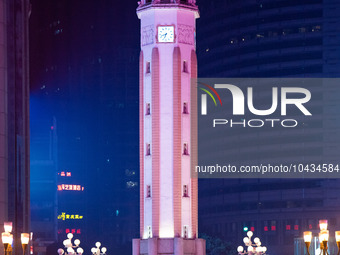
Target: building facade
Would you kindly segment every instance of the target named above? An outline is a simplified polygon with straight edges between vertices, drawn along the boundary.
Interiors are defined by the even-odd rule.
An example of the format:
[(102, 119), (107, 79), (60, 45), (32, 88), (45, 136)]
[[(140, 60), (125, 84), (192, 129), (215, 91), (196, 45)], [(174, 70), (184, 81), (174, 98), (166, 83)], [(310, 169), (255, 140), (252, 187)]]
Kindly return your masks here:
[[(0, 7), (0, 102), (0, 211), (0, 227), (2, 228), (3, 222), (8, 221), (13, 222), (14, 245), (14, 253), (18, 255), (21, 251), (20, 233), (29, 232), (30, 224), (30, 215), (29, 154), (29, 94), (28, 71), (28, 23), (30, 7), (29, 1), (14, 1), (0, 0)], [(4, 251), (1, 249), (0, 254)]]
[[(201, 1), (202, 9), (197, 38), (198, 45), (199, 77), (327, 77), (339, 77), (340, 72), (339, 2), (326, 0), (294, 1), (216, 1)], [(268, 247), (268, 253), (279, 255), (294, 254), (294, 239), (302, 236), (303, 231), (310, 230), (317, 232), (319, 219), (328, 218), (332, 232), (340, 228), (340, 200), (338, 194), (339, 180), (331, 179), (216, 179), (199, 181), (199, 213), (200, 231), (217, 236), (232, 242), (237, 246), (241, 244), (247, 230), (253, 230), (261, 239), (263, 244)], [(333, 118), (339, 114), (339, 89), (332, 91), (323, 91), (318, 94), (313, 94), (313, 119), (316, 121), (308, 126), (301, 126), (293, 132), (257, 131), (251, 136), (243, 137), (232, 131), (221, 141), (213, 140), (217, 143), (227, 143), (225, 154), (233, 162), (257, 163), (259, 152), (267, 156), (266, 161), (283, 162), (310, 162), (320, 160), (334, 160), (338, 159), (339, 143), (339, 122)], [(238, 152), (246, 152), (246, 157), (236, 158)]]
[(137, 11), (141, 23), (140, 84), (140, 216), (140, 239), (133, 239), (133, 254), (161, 254), (165, 253), (180, 254), (188, 253), (205, 254), (205, 241), (198, 238), (197, 205), (197, 179), (190, 178), (190, 167), (196, 164), (197, 158), (197, 120), (196, 116), (197, 108), (196, 90), (191, 88), (191, 78), (197, 77), (197, 62), (195, 48), (195, 22), (199, 15), (195, 1), (162, 1), (155, 0), (151, 1), (141, 1)]

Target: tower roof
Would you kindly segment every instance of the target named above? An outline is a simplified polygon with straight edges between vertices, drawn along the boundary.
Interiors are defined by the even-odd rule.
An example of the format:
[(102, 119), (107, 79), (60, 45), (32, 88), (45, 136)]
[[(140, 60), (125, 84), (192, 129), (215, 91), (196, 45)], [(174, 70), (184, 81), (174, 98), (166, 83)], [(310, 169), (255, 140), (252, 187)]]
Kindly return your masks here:
[(197, 0), (142, 0), (138, 2), (139, 7), (138, 5), (137, 11), (145, 9), (151, 7), (182, 7), (197, 10), (196, 1)]

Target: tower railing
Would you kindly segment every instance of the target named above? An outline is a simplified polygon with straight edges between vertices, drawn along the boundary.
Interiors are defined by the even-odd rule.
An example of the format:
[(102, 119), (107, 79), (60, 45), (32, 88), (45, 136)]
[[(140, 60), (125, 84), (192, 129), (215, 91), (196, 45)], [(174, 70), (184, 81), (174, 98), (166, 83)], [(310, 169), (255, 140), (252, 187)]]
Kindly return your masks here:
[(189, 5), (191, 6), (196, 5), (196, 0), (141, 0), (139, 3), (140, 6), (143, 6), (153, 4), (178, 4)]

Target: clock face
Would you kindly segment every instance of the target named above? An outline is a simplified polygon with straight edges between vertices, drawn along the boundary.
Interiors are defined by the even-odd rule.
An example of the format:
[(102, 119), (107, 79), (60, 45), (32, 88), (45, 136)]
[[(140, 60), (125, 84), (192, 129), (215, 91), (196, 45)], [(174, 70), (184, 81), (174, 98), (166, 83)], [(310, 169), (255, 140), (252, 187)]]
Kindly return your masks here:
[(158, 42), (165, 43), (170, 43), (174, 42), (174, 26), (158, 26)]

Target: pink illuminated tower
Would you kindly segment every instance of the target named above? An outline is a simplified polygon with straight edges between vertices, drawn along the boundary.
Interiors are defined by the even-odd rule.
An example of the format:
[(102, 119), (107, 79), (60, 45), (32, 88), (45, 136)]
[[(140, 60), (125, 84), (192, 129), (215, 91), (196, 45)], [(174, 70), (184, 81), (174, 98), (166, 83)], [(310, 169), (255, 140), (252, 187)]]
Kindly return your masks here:
[(195, 20), (200, 16), (194, 0), (142, 0), (137, 9), (138, 17), (141, 21), (140, 85), (140, 239), (133, 239), (133, 255), (147, 254), (151, 255), (164, 254), (172, 254), (179, 255), (190, 254), (205, 255), (205, 241), (197, 238), (198, 225), (197, 218), (197, 179), (190, 178), (190, 167), (196, 165), (197, 157), (197, 90), (191, 87), (191, 78), (197, 78), (197, 61), (195, 49)]

